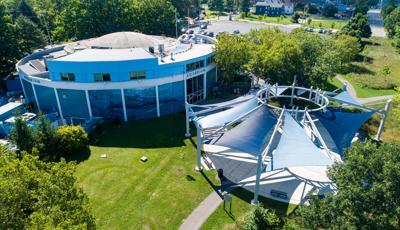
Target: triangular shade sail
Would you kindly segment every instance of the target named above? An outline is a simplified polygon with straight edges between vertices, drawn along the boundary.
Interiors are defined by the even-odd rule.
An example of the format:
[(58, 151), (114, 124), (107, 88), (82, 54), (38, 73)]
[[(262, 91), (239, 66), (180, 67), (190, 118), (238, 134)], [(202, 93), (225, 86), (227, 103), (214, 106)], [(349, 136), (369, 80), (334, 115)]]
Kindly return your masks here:
[(360, 103), (351, 96), (347, 91), (344, 91), (334, 97), (332, 98), (337, 99), (343, 102), (348, 102), (348, 103), (357, 105), (361, 105), (361, 103)]
[(253, 113), (244, 121), (232, 129), (227, 132), (214, 144), (227, 147), (242, 151), (253, 155), (258, 156), (264, 149), (269, 140), (269, 135), (272, 131), (273, 128), (276, 123), (276, 119), (269, 111), (268, 106), (263, 106)]
[(300, 166), (324, 166), (331, 165), (333, 161), (314, 144), (308, 136), (305, 131), (293, 118), (287, 111), (285, 114), (283, 129), (283, 132), (278, 145), (273, 155), (272, 162), (273, 160), (273, 170), (283, 168), (293, 167)]
[(328, 131), (336, 145), (340, 155), (342, 154), (344, 149), (350, 147), (352, 140), (357, 132), (366, 121), (375, 113), (374, 111), (370, 112), (355, 113), (343, 112), (337, 112), (328, 110), (328, 111), (324, 113), (320, 112), (315, 113), (315, 115)]
[(258, 99), (255, 97), (251, 99), (242, 103), (235, 105), (234, 106), (234, 107), (227, 110), (206, 116), (202, 117), (195, 121), (196, 122), (204, 129), (217, 127), (221, 127), (222, 126), (226, 123), (228, 123), (247, 113), (248, 112), (257, 107), (258, 103)]

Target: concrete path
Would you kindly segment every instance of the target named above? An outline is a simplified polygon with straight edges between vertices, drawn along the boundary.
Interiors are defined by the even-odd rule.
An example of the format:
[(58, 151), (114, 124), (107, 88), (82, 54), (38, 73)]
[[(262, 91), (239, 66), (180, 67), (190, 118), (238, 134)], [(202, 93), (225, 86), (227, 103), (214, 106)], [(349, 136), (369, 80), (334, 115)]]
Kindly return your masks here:
[(383, 18), (381, 14), (381, 10), (379, 9), (373, 9), (368, 11), (368, 20), (370, 24), (372, 32), (372, 36), (375, 37), (386, 37), (386, 32), (383, 26)]
[(223, 201), (219, 194), (215, 191), (214, 190), (207, 198), (201, 202), (199, 206), (187, 217), (182, 224), (179, 229), (182, 230), (196, 230), (201, 228), (201, 227), (212, 213), (216, 210)]
[(337, 74), (336, 78), (344, 84), (347, 85), (347, 90), (350, 95), (355, 99), (361, 103), (364, 104), (374, 102), (376, 101), (387, 100), (393, 97), (391, 96), (393, 95), (377, 96), (378, 97), (361, 98), (357, 97), (356, 91), (350, 82), (349, 82), (341, 76)]

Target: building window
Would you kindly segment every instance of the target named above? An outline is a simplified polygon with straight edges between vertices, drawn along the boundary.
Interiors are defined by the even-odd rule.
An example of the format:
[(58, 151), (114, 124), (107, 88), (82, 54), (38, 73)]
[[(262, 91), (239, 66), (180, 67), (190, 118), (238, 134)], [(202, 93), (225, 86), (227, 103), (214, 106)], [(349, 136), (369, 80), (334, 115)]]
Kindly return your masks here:
[(135, 80), (144, 79), (146, 78), (146, 74), (145, 71), (138, 71), (134, 72), (130, 72), (130, 80)]
[(204, 61), (197, 61), (199, 62), (194, 62), (186, 65), (186, 71), (188, 72), (204, 67)]
[(94, 76), (94, 81), (96, 82), (100, 82), (111, 81), (111, 75), (108, 73), (95, 73)]
[(64, 81), (75, 81), (75, 77), (74, 73), (62, 73), (60, 74), (61, 76), (61, 80)]
[(214, 63), (214, 56), (211, 56), (207, 58), (206, 61), (207, 66), (213, 63)]

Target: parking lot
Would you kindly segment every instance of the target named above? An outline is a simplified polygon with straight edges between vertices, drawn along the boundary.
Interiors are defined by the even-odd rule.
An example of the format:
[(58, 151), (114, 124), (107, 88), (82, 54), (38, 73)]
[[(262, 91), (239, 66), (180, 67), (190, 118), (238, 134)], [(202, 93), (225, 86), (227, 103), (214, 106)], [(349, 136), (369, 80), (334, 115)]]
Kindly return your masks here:
[[(269, 25), (264, 23), (252, 22), (239, 21), (219, 20), (214, 20), (216, 21), (211, 21), (206, 30), (207, 32), (211, 32), (215, 33), (224, 32), (232, 33), (236, 30), (239, 30), (241, 34), (242, 33), (246, 33), (253, 29), (270, 28), (274, 27), (274, 25)], [(278, 25), (278, 26), (282, 31), (289, 32), (300, 26), (296, 25)], [(195, 30), (199, 30), (198, 26)]]

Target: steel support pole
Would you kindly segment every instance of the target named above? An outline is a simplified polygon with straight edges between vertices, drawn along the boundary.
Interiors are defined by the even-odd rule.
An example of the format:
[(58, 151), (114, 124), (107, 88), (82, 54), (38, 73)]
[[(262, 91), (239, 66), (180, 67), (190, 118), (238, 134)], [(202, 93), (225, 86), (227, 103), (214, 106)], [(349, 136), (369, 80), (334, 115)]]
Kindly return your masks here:
[(197, 162), (196, 171), (202, 171), (201, 160), (201, 155), (202, 141), (202, 137), (201, 128), (199, 127), (197, 127)]
[(258, 157), (257, 169), (256, 176), (255, 186), (254, 193), (254, 197), (252, 201), (251, 199), (251, 204), (254, 205), (258, 205), (259, 203), (258, 197), (259, 195), (260, 186), (260, 182), (262, 166), (262, 155), (261, 153)]
[(384, 113), (382, 115), (382, 119), (381, 119), (379, 127), (375, 138), (373, 138), (377, 141), (381, 141), (381, 135), (383, 131), (384, 127), (384, 124), (388, 114), (390, 108), (391, 100), (390, 98), (386, 103), (384, 109)]
[(189, 111), (189, 107), (187, 103), (185, 101), (185, 111), (186, 117), (185, 115), (186, 119), (186, 130), (185, 137), (190, 137), (191, 135), (190, 130)]

